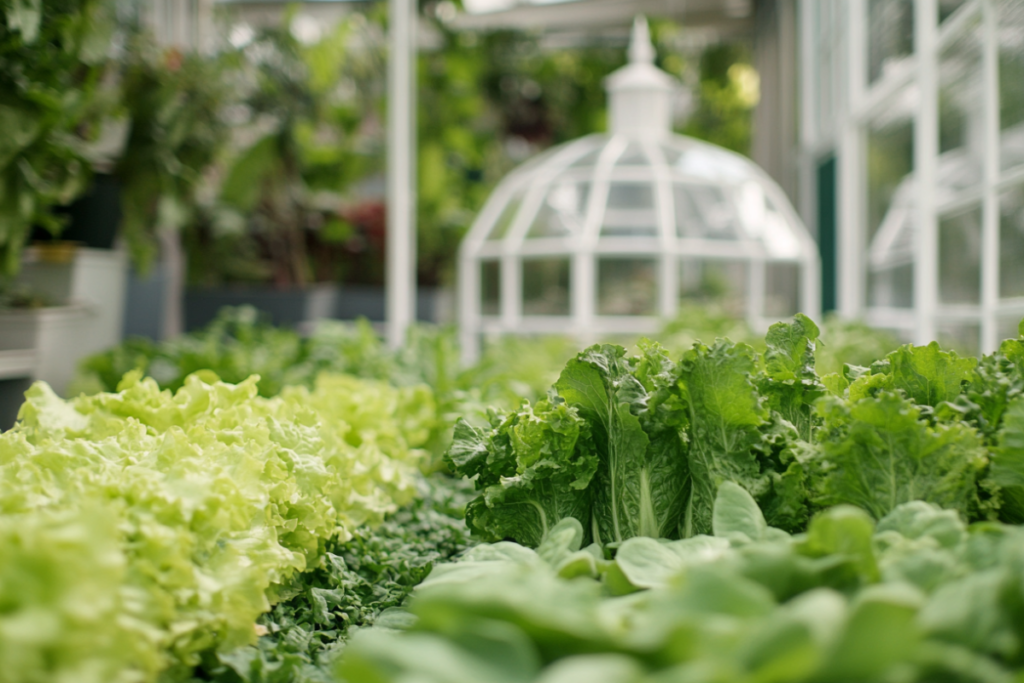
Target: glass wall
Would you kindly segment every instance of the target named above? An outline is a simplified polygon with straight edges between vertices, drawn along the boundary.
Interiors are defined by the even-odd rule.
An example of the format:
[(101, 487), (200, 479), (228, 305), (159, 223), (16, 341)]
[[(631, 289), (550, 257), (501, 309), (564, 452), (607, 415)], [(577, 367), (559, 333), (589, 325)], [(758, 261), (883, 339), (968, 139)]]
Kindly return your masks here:
[[(1024, 314), (1024, 0), (803, 0), (800, 8), (802, 60), (802, 157), (806, 193), (822, 192), (813, 185), (820, 160), (835, 154), (837, 167), (838, 310), (846, 316), (863, 318), (919, 344), (940, 338), (967, 352), (992, 351), (1006, 334), (1016, 335), (1016, 323)], [(803, 201), (806, 221), (814, 222), (815, 203)]]

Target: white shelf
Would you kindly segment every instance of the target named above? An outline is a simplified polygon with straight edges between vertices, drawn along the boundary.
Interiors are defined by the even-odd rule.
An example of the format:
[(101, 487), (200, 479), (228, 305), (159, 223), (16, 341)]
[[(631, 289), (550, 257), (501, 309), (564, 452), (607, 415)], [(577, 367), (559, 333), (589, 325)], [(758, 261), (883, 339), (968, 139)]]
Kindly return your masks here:
[(6, 351), (0, 351), (0, 380), (4, 379), (23, 378), (31, 378), (34, 376), (36, 364), (36, 352), (33, 350), (10, 350)]

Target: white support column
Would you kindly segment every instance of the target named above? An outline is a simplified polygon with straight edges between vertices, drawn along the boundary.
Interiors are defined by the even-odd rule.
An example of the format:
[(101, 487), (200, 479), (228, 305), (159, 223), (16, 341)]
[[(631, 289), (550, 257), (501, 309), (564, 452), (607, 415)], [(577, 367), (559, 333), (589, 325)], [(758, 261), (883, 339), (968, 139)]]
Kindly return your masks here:
[(459, 304), (458, 308), (460, 321), (459, 332), (461, 363), (467, 367), (478, 361), (480, 354), (479, 342), (480, 334), (481, 300), (480, 266), (478, 261), (472, 258), (464, 245), (459, 255), (458, 267), (459, 271)]
[(415, 38), (417, 7), (415, 0), (389, 0), (389, 57), (388, 62), (387, 161), (386, 319), (388, 344), (392, 349), (403, 345), (407, 329), (415, 319), (416, 291), (415, 168), (415, 127), (416, 123), (415, 72)]
[(820, 262), (816, 257), (800, 267), (800, 300), (801, 312), (816, 320), (823, 320), (823, 315), (820, 292), (821, 274)]
[(572, 257), (571, 276), (571, 309), (573, 333), (581, 344), (592, 344), (595, 340), (586, 335), (587, 330), (593, 330), (596, 311), (597, 281), (597, 258), (595, 253), (590, 249), (577, 251)]
[(852, 103), (860, 101), (866, 82), (866, 3), (862, 0), (852, 0), (846, 7), (849, 28), (846, 63), (847, 86), (843, 103), (839, 136), (837, 174), (837, 281), (837, 310), (844, 318), (861, 318), (865, 312), (865, 290), (866, 274), (864, 226), (864, 140), (860, 126), (852, 114)]
[(815, 113), (818, 105), (817, 71), (818, 61), (814, 56), (815, 38), (815, 15), (821, 8), (808, 0), (800, 0), (798, 6), (798, 34), (799, 42), (798, 99), (800, 106), (799, 129), (798, 182), (798, 195), (796, 205), (803, 221), (818, 241), (820, 241), (820, 230), (816, 218), (817, 198), (815, 178), (815, 155), (808, 150), (816, 149), (820, 141)]
[(862, 318), (865, 313), (865, 284), (867, 279), (865, 254), (864, 205), (863, 176), (865, 171), (864, 158), (864, 138), (859, 126), (852, 117), (845, 117), (839, 139), (837, 171), (837, 312), (843, 317), (849, 319)]
[(747, 322), (753, 329), (760, 331), (765, 321), (765, 295), (767, 282), (766, 277), (766, 266), (763, 258), (758, 257), (749, 261), (747, 277)]
[(937, 7), (936, 0), (915, 0), (915, 49), (917, 65), (917, 83), (919, 98), (914, 130), (914, 174), (917, 187), (917, 229), (915, 233), (915, 260), (914, 279), (915, 329), (913, 340), (915, 344), (926, 344), (936, 338), (936, 316), (938, 304), (938, 234), (934, 192), (936, 185), (936, 171), (938, 152), (938, 112)]
[(523, 263), (521, 258), (513, 254), (507, 253), (501, 256), (500, 275), (500, 301), (501, 323), (503, 333), (513, 333), (519, 330), (522, 317), (522, 302), (523, 298), (522, 275)]
[(996, 315), (999, 297), (999, 201), (997, 185), (1000, 171), (999, 162), (1000, 122), (998, 68), (998, 25), (997, 8), (994, 2), (982, 2), (982, 60), (984, 136), (983, 151), (983, 181), (981, 259), (981, 353), (990, 353), (996, 350), (999, 342), (998, 323)]

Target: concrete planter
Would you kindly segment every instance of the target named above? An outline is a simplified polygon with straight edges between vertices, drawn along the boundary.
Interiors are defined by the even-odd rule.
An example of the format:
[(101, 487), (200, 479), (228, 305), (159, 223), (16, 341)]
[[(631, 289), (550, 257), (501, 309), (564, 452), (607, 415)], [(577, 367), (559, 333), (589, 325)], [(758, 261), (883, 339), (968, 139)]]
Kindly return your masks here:
[(316, 320), (333, 317), (340, 288), (333, 284), (320, 284), (308, 288), (276, 289), (269, 287), (231, 287), (187, 290), (185, 296), (185, 329), (190, 331), (202, 328), (214, 319), (223, 306), (251, 305), (265, 313), (274, 325), (296, 327)]

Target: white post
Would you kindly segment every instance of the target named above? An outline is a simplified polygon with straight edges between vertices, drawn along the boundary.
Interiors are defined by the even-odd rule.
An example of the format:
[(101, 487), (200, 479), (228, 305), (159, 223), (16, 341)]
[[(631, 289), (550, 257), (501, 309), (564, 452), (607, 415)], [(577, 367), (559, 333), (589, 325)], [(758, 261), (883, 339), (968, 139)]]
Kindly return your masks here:
[(837, 305), (839, 313), (845, 318), (859, 318), (865, 314), (865, 290), (866, 274), (864, 226), (864, 203), (866, 195), (863, 189), (864, 168), (864, 137), (858, 122), (853, 115), (854, 103), (862, 101), (866, 78), (866, 3), (862, 0), (855, 0), (845, 6), (849, 29), (845, 71), (848, 81), (842, 104), (841, 126), (839, 130), (837, 179), (838, 191), (837, 236), (838, 245), (837, 262)]
[(1000, 171), (999, 160), (1000, 126), (998, 69), (999, 52), (997, 4), (989, 2), (982, 4), (983, 37), (982, 48), (984, 112), (983, 177), (983, 203), (981, 241), (981, 353), (992, 353), (999, 347), (997, 310), (999, 301), (999, 267), (1000, 229), (999, 198), (997, 185)]
[(913, 342), (919, 345), (927, 344), (936, 338), (936, 314), (938, 302), (938, 230), (934, 195), (938, 149), (938, 132), (937, 9), (936, 0), (915, 0), (915, 46), (918, 74), (919, 101), (914, 130), (914, 175), (917, 186), (917, 230), (915, 234), (915, 260), (914, 283), (915, 327)]
[(387, 163), (386, 319), (388, 345), (396, 349), (404, 342), (406, 331), (415, 318), (416, 288), (415, 177), (415, 57), (416, 3), (412, 0), (389, 0), (389, 58), (388, 62)]
[(480, 262), (470, 254), (468, 243), (464, 243), (458, 257), (459, 281), (459, 300), (458, 311), (460, 320), (459, 337), (462, 364), (467, 367), (477, 362), (480, 356), (481, 283), (480, 278)]

